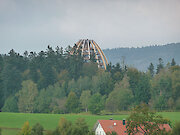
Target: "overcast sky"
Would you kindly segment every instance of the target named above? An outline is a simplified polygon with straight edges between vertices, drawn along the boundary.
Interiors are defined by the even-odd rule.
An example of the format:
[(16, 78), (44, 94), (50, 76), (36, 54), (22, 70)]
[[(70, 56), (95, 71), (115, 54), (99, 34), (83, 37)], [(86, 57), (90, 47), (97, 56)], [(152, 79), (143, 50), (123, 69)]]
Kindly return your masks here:
[(97, 42), (102, 49), (120, 47), (138, 47), (159, 44), (157, 45), (175, 42), (180, 42), (180, 0), (0, 0), (0, 53), (6, 53), (13, 48), (17, 52), (23, 53), (25, 50), (38, 52), (41, 50), (45, 50), (49, 44), (53, 47), (58, 46), (66, 47), (68, 45), (72, 45), (80, 39), (84, 38), (93, 39)]

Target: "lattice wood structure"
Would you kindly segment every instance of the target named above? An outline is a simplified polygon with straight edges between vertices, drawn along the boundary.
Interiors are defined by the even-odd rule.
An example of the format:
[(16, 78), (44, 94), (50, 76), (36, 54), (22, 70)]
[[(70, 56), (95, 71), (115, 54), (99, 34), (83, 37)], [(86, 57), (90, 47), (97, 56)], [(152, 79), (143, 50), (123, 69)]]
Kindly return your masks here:
[(106, 67), (108, 63), (107, 59), (105, 55), (99, 46), (94, 40), (82, 39), (78, 41), (73, 47), (71, 52), (69, 52), (73, 55), (76, 52), (80, 53), (82, 57), (83, 57), (85, 62), (89, 62), (92, 58), (97, 62), (98, 66), (98, 67), (103, 68), (106, 70)]

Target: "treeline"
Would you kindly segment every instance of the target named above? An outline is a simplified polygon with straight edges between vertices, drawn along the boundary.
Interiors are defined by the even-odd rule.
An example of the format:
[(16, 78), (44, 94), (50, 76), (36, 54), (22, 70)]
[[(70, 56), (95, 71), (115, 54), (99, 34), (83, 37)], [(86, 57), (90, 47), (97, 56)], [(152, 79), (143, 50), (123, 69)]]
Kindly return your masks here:
[(151, 46), (132, 48), (125, 47), (125, 48), (120, 47), (122, 48), (105, 49), (103, 50), (108, 60), (112, 62), (112, 64), (115, 64), (124, 60), (125, 60), (126, 64), (130, 65), (142, 71), (147, 71), (147, 67), (148, 67), (150, 62), (152, 62), (156, 67), (158, 63), (158, 58), (162, 58), (165, 63), (167, 63), (172, 60), (173, 57), (176, 60), (177, 64), (180, 64), (180, 43), (171, 43), (171, 44), (155, 46)]
[(28, 53), (27, 51), (22, 55), (18, 54), (12, 49), (8, 54), (0, 55), (0, 105), (1, 111), (10, 112), (48, 113), (76, 113), (89, 111), (94, 114), (123, 111), (128, 110), (134, 106), (143, 103), (149, 104), (150, 107), (157, 110), (180, 110), (180, 66), (177, 65), (174, 59), (169, 63), (165, 65), (160, 57), (159, 59), (159, 63), (156, 68), (151, 62), (147, 72), (141, 72), (136, 69), (123, 64), (108, 65), (107, 70), (99, 69), (92, 58), (89, 63), (85, 63), (79, 54), (74, 55), (70, 55), (70, 46), (65, 49), (57, 47), (55, 50), (48, 46), (47, 50), (38, 53), (32, 52)]

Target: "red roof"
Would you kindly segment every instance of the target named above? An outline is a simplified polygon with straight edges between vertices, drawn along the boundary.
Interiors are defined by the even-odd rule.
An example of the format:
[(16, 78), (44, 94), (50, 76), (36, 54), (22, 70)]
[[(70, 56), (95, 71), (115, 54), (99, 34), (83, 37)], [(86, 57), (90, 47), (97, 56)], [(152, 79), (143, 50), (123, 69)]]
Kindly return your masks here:
[[(123, 125), (122, 121), (120, 120), (98, 120), (98, 121), (102, 127), (105, 133), (114, 131), (119, 135), (128, 135), (125, 133), (126, 129), (126, 125)], [(116, 125), (113, 124), (116, 123)]]
[[(123, 125), (123, 121), (121, 120), (98, 120), (98, 121), (102, 127), (105, 133), (114, 131), (119, 135), (127, 135), (126, 130), (126, 125), (127, 124)], [(165, 128), (166, 131), (170, 131), (171, 129), (169, 125), (167, 124), (162, 124), (164, 125), (160, 126), (160, 130), (161, 129)], [(141, 133), (138, 135), (142, 135)], [(115, 123), (117, 124), (114, 124)]]

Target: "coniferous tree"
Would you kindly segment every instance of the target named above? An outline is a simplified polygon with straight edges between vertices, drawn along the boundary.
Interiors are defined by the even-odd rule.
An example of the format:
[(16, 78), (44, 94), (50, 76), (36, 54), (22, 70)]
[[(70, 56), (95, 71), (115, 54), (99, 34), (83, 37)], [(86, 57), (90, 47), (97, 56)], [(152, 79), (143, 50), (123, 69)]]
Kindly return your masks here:
[(2, 85), (3, 96), (1, 97), (3, 105), (6, 98), (7, 98), (11, 95), (14, 95), (21, 87), (21, 82), (22, 80), (21, 73), (24, 72), (25, 68), (27, 68), (26, 66), (26, 62), (24, 61), (23, 56), (22, 56), (17, 53), (12, 49), (8, 54), (9, 55), (4, 56), (3, 65), (3, 67), (0, 78), (1, 78), (0, 81)]
[(135, 87), (135, 93), (134, 97), (135, 103), (139, 104), (143, 102), (144, 103), (148, 104), (149, 100), (151, 99), (151, 95), (150, 90), (151, 90), (150, 81), (147, 75), (143, 73), (140, 73), (140, 75), (137, 85), (137, 87)]
[(111, 72), (112, 67), (112, 63), (111, 62), (107, 65), (106, 70), (109, 72)]
[(175, 59), (174, 61), (174, 57), (171, 62), (171, 66), (175, 66), (176, 64)]
[(154, 75), (154, 66), (151, 62), (148, 68), (149, 71), (152, 78)]
[(156, 73), (157, 75), (160, 71), (160, 70), (164, 68), (163, 62), (162, 58), (159, 58), (159, 64), (157, 65), (157, 69)]

